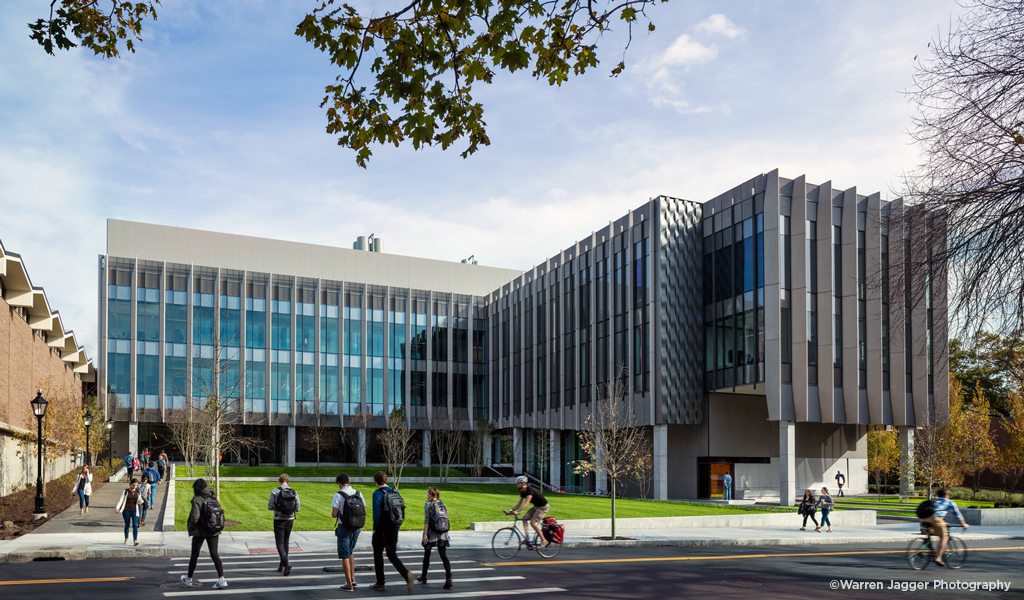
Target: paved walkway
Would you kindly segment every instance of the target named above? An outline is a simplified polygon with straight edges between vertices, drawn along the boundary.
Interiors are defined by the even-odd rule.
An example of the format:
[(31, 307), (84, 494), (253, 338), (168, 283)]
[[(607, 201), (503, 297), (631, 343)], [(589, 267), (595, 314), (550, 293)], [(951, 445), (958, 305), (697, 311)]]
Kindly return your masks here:
[[(897, 523), (882, 525), (836, 529), (834, 534), (817, 533), (812, 530), (801, 531), (797, 528), (733, 528), (618, 531), (619, 535), (633, 540), (605, 541), (593, 538), (608, 533), (594, 530), (584, 535), (566, 535), (565, 547), (615, 546), (619, 547), (773, 545), (799, 545), (841, 543), (905, 543), (919, 531), (917, 523)], [(91, 533), (40, 533), (34, 532), (13, 540), (0, 542), (0, 561), (24, 561), (39, 557), (62, 556), (67, 559), (189, 556), (190, 542), (187, 532), (166, 532), (140, 533), (140, 547), (124, 546), (122, 529), (111, 526)], [(272, 532), (222, 533), (219, 550), (223, 556), (274, 553), (274, 541)], [(290, 544), (302, 553), (336, 553), (336, 539), (332, 531), (322, 532), (293, 532)], [(961, 537), (966, 540), (1024, 539), (1024, 526), (1010, 527), (973, 527)], [(493, 532), (455, 531), (450, 533), (453, 548), (490, 548)], [(399, 549), (410, 550), (420, 549), (421, 532), (417, 531), (401, 531), (399, 539)], [(358, 551), (370, 551), (370, 533), (365, 531), (359, 538)]]
[[(123, 533), (124, 523), (122, 515), (114, 512), (114, 507), (127, 486), (125, 482), (114, 482), (103, 485), (90, 496), (90, 511), (84, 515), (79, 514), (77, 495), (72, 506), (50, 519), (32, 532), (11, 541), (16, 541), (38, 535), (87, 536), (116, 531), (123, 545)], [(167, 491), (167, 482), (161, 481), (157, 488), (157, 497), (154, 502), (155, 508), (148, 511), (145, 526), (140, 526), (140, 542), (144, 534), (160, 530)]]

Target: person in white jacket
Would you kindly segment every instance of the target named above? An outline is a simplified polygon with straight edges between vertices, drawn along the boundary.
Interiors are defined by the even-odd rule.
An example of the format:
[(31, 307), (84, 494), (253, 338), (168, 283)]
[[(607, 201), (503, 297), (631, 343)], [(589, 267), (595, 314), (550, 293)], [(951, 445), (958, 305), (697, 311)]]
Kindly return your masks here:
[(83, 465), (81, 471), (76, 478), (75, 484), (71, 492), (72, 495), (78, 494), (80, 505), (80, 515), (88, 512), (89, 506), (89, 498), (92, 493), (92, 488), (91, 483), (93, 479), (93, 475), (90, 471), (88, 465)]
[(128, 489), (124, 490), (114, 510), (123, 515), (125, 526), (125, 544), (129, 545), (129, 530), (132, 529), (134, 545), (139, 546), (138, 535), (139, 519), (142, 513), (143, 505), (145, 501), (139, 488), (139, 481), (133, 477), (130, 481)]

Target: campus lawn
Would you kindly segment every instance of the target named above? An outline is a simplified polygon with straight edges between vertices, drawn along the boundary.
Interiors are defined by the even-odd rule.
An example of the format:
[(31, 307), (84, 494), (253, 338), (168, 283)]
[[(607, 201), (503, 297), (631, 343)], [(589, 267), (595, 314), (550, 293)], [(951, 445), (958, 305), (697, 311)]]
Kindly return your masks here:
[[(442, 499), (448, 507), (452, 530), (466, 530), (472, 521), (498, 521), (510, 519), (500, 511), (512, 508), (518, 500), (518, 491), (511, 485), (440, 485)], [(228, 520), (239, 522), (238, 526), (230, 527), (231, 531), (272, 531), (272, 514), (267, 508), (270, 492), (276, 486), (272, 483), (242, 482), (223, 482), (221, 486), (220, 501)], [(618, 518), (742, 514), (752, 512), (791, 512), (791, 508), (755, 507), (724, 507), (702, 504), (621, 499), (616, 502)], [(330, 506), (334, 494), (338, 489), (335, 484), (294, 482), (292, 486), (299, 494), (302, 507), (293, 529), (300, 531), (329, 531), (334, 529)], [(610, 514), (610, 499), (596, 497), (550, 494), (548, 498), (552, 506), (550, 515), (560, 520), (594, 518), (608, 518)], [(408, 530), (423, 529), (422, 503), (425, 502), (427, 485), (407, 484), (400, 487), (407, 504), (406, 520), (402, 528)], [(190, 482), (177, 482), (175, 499), (175, 530), (185, 531), (192, 494)], [(375, 487), (371, 484), (354, 485), (368, 500)], [(367, 529), (372, 526), (368, 514)]]
[[(387, 470), (386, 468), (369, 466), (361, 468), (355, 467), (322, 466), (318, 469), (314, 467), (295, 467), (265, 466), (255, 467), (231, 465), (225, 465), (220, 468), (221, 477), (276, 477), (285, 472), (292, 478), (303, 477), (334, 477), (338, 474), (343, 472), (352, 477), (371, 477), (379, 470)], [(406, 467), (402, 473), (403, 477), (440, 477), (440, 468), (435, 466), (429, 470), (423, 467)], [(211, 468), (207, 474), (206, 467), (196, 467), (196, 477), (212, 477), (213, 473)], [(176, 477), (188, 477), (186, 467), (178, 464), (175, 470)], [(450, 471), (450, 477), (465, 477), (470, 475), (452, 467)]]

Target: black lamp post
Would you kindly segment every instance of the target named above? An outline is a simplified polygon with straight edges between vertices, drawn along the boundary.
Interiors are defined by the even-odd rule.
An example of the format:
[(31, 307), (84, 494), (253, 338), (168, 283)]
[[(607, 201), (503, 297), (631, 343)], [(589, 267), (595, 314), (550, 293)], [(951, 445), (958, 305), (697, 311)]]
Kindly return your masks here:
[(89, 443), (90, 429), (93, 418), (91, 412), (87, 411), (83, 416), (83, 422), (85, 427), (86, 439), (86, 446), (85, 465), (90, 466), (90, 445)]
[(42, 428), (42, 421), (45, 415), (49, 402), (42, 397), (41, 390), (37, 390), (37, 397), (31, 401), (32, 410), (37, 419), (37, 480), (36, 485), (37, 491), (34, 518), (40, 518), (45, 517), (45, 509), (43, 491), (42, 471), (43, 465)]
[(106, 427), (108, 431), (108, 468), (112, 468), (112, 429), (114, 425), (114, 421), (112, 417), (106, 422)]

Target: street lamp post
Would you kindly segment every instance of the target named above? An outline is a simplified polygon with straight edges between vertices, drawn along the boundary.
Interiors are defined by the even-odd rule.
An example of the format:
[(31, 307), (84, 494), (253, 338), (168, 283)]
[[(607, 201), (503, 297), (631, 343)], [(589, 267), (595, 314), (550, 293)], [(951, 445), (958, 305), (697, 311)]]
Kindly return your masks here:
[(84, 462), (86, 466), (90, 466), (90, 445), (89, 443), (90, 429), (93, 418), (91, 412), (87, 411), (83, 416), (83, 422), (85, 427), (86, 439), (86, 453)]
[(42, 472), (43, 464), (42, 429), (42, 421), (45, 415), (49, 402), (42, 397), (41, 390), (37, 390), (37, 397), (30, 402), (34, 414), (37, 418), (37, 473), (35, 511), (33, 515), (33, 519), (46, 518), (43, 490)]
[(108, 433), (108, 468), (112, 468), (112, 429), (114, 425), (114, 421), (112, 417), (107, 421), (106, 426)]

